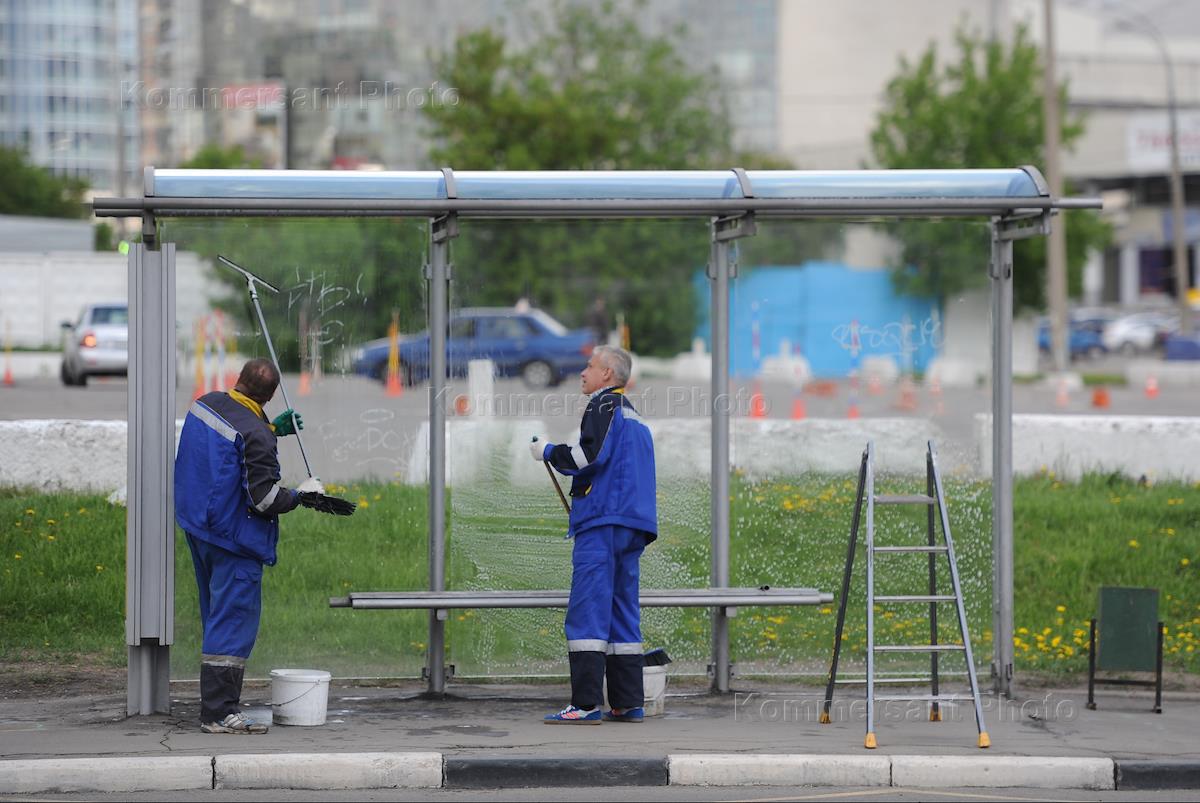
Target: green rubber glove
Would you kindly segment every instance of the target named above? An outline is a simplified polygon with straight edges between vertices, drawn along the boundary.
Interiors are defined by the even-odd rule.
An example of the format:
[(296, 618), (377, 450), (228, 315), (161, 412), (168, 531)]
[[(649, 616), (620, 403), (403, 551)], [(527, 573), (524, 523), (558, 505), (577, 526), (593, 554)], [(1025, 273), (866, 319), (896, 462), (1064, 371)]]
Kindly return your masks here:
[(279, 437), (295, 434), (298, 429), (303, 429), (303, 422), (301, 416), (289, 408), (277, 416), (272, 422), (274, 428), (275, 434)]

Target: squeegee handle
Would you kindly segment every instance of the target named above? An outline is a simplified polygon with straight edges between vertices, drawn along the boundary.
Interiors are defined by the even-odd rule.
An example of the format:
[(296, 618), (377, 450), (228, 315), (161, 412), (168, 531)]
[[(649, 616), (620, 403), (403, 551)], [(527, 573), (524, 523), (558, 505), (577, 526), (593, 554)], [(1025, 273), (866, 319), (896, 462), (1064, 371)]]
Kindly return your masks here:
[[(280, 382), (279, 387), (286, 409), (292, 409), (282, 378), (282, 371), (268, 331), (266, 321), (260, 305), (254, 281), (248, 278), (249, 293), (259, 320), (260, 327), (267, 345), (272, 362), (280, 374)], [(308, 477), (313, 476), (300, 435), (300, 428), (296, 426), (294, 409), (292, 412), (293, 428)]]

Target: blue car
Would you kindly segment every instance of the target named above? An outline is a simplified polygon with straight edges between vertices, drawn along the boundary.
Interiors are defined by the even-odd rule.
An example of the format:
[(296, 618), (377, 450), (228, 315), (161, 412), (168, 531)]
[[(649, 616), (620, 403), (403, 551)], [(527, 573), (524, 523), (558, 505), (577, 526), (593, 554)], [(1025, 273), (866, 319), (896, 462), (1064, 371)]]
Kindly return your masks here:
[[(590, 329), (569, 330), (551, 316), (540, 310), (519, 311), (514, 308), (467, 308), (450, 313), (447, 343), (447, 359), (450, 376), (465, 377), (469, 360), (490, 359), (495, 365), (496, 375), (502, 377), (521, 377), (530, 388), (544, 388), (556, 385), (569, 376), (576, 375), (586, 366), (594, 344), (594, 336)], [(401, 381), (408, 386), (430, 377), (429, 361), (430, 341), (428, 330), (416, 334), (401, 336), (398, 343)], [(352, 352), (353, 373), (386, 382), (390, 341), (385, 337), (362, 344)]]
[[(1078, 318), (1070, 320), (1068, 328), (1068, 349), (1071, 360), (1081, 357), (1099, 357), (1108, 351), (1103, 338), (1104, 329), (1109, 319), (1096, 317)], [(1042, 320), (1038, 328), (1038, 344), (1040, 351), (1049, 353), (1051, 347), (1049, 322)]]

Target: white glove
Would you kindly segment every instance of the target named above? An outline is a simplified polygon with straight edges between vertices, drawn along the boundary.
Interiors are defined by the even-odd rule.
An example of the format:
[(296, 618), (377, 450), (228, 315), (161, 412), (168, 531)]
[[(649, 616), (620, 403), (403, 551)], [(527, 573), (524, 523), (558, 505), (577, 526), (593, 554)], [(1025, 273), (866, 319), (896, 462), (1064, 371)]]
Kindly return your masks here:
[(544, 462), (544, 452), (546, 443), (535, 438), (529, 445), (530, 452), (533, 459), (540, 462)]
[(310, 477), (294, 489), (299, 493), (310, 492), (314, 492), (324, 494), (325, 490), (323, 485), (319, 478), (314, 477)]

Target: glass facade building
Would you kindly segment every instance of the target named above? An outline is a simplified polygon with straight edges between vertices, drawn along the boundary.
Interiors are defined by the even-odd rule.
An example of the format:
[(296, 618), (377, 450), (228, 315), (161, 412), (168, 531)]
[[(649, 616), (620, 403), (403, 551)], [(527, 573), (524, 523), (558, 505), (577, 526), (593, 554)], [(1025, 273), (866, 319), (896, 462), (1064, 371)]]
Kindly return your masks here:
[[(138, 53), (136, 0), (0, 0), (0, 145), (25, 151), (31, 161), (60, 175), (87, 180), (95, 192), (122, 192), (117, 170), (124, 169), (127, 181), (124, 192), (137, 186), (129, 180), (140, 170), (137, 114), (133, 104), (121, 101), (136, 79)], [(123, 142), (124, 158), (117, 148)]]

